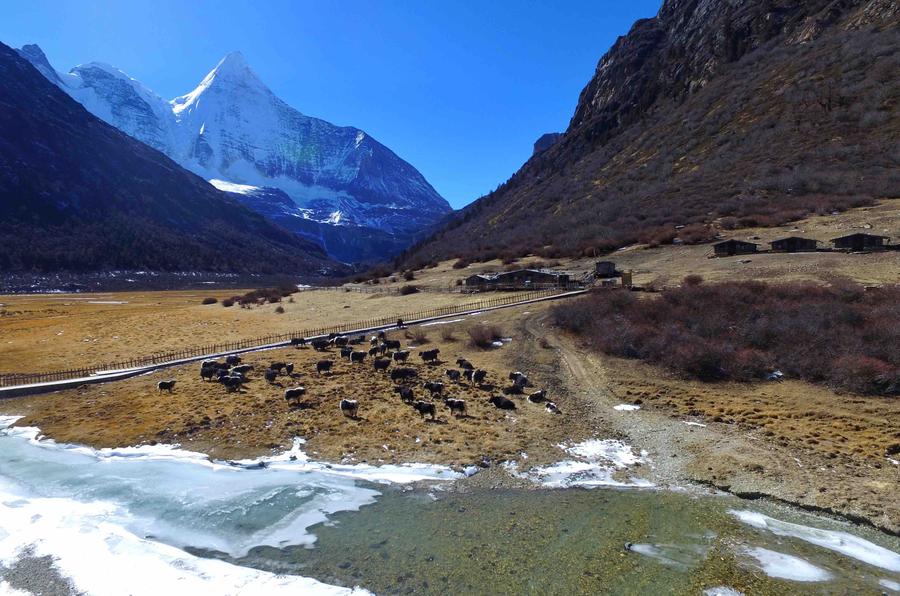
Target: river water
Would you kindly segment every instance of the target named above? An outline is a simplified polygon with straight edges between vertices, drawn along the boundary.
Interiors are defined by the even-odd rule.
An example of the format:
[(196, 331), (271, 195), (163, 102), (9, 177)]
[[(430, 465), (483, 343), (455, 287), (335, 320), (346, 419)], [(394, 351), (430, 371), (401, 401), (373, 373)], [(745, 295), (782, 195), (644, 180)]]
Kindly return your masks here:
[(399, 594), (568, 594), (587, 593), (640, 594), (900, 594), (900, 540), (875, 531), (781, 507), (724, 496), (656, 489), (644, 482), (629, 479), (626, 471), (642, 457), (619, 443), (604, 440), (566, 447), (560, 464), (529, 473), (538, 490), (454, 490), (452, 483), (462, 475), (442, 466), (411, 465), (403, 466), (328, 465), (308, 460), (299, 441), (290, 453), (262, 460), (226, 463), (209, 462), (204, 456), (167, 446), (96, 450), (41, 439), (37, 429), (9, 427), (15, 419), (0, 417), (0, 593), (15, 591), (2, 577), (25, 554), (54, 557), (56, 569), (80, 592), (97, 595), (146, 594), (337, 594), (351, 591)]

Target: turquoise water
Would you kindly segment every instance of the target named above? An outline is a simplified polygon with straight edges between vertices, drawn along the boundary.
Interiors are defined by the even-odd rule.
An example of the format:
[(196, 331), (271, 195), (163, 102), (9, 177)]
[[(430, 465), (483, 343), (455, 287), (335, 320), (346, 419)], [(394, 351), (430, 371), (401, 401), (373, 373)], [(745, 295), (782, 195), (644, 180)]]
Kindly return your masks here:
[[(356, 586), (382, 594), (697, 594), (724, 586), (749, 594), (900, 594), (900, 538), (784, 508), (729, 497), (637, 488), (620, 489), (452, 490), (453, 471), (437, 466), (342, 466), (312, 462), (299, 450), (261, 462), (214, 463), (197, 454), (160, 446), (100, 451), (38, 439), (36, 429), (7, 429), (0, 423), (0, 594), (4, 591), (2, 568), (13, 564), (25, 549), (54, 558), (61, 574), (72, 580), (80, 592), (103, 595), (216, 594), (252, 595), (341, 593)], [(428, 478), (431, 485), (413, 489), (411, 482)], [(559, 481), (562, 468), (554, 468), (553, 481)], [(598, 481), (604, 474), (594, 473), (587, 480)]]
[[(769, 508), (730, 497), (697, 496), (665, 491), (625, 489), (569, 489), (561, 490), (497, 490), (469, 493), (389, 491), (359, 512), (336, 514), (330, 522), (310, 529), (318, 538), (313, 548), (254, 548), (241, 564), (283, 573), (299, 573), (336, 585), (359, 586), (384, 594), (702, 594), (704, 589), (727, 585), (747, 594), (881, 594), (879, 580), (900, 581), (900, 574), (869, 564), (795, 538), (779, 536), (741, 523), (730, 510), (750, 510), (795, 523), (857, 534), (900, 553), (900, 541), (884, 535), (780, 508)], [(830, 575), (829, 581), (808, 583), (768, 577), (743, 549), (757, 547), (800, 558)]]

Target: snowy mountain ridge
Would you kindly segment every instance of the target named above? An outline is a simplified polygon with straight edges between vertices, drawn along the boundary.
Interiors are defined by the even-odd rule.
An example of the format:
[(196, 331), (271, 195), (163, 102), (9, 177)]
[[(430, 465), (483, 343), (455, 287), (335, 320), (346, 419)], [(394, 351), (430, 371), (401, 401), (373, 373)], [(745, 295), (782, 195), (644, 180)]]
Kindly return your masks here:
[[(338, 126), (303, 114), (282, 101), (261, 80), (238, 51), (227, 54), (191, 92), (167, 101), (119, 69), (104, 63), (92, 62), (74, 67), (67, 73), (56, 72), (37, 45), (26, 45), (17, 52), (36, 66), (43, 75), (94, 114), (133, 137), (158, 150), (225, 191), (222, 185), (280, 189), (295, 204), (291, 216), (333, 225), (367, 227), (410, 240), (451, 211), (450, 206), (415, 168), (359, 128)], [(247, 188), (244, 194), (256, 195)], [(230, 187), (227, 192), (241, 192)]]

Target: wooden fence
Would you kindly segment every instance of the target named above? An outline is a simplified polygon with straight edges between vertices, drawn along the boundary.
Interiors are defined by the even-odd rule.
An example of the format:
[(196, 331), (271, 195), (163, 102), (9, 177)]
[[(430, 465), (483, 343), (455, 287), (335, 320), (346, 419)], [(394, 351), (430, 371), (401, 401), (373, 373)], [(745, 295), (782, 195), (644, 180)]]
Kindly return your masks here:
[(546, 297), (562, 292), (558, 289), (554, 289), (501, 296), (483, 300), (413, 312), (334, 325), (304, 329), (288, 333), (274, 334), (253, 338), (186, 348), (174, 351), (158, 352), (143, 356), (81, 368), (45, 372), (0, 374), (0, 387), (49, 382), (80, 378), (104, 372), (133, 369), (243, 350), (288, 344), (294, 338), (313, 338), (333, 334), (342, 334), (355, 331), (395, 325), (399, 318), (405, 323), (499, 306)]

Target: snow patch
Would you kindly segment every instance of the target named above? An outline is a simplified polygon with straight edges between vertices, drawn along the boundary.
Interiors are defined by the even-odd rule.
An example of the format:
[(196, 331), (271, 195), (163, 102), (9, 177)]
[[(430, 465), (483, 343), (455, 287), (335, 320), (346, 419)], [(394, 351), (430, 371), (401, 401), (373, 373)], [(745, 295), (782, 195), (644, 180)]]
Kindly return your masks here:
[(697, 544), (630, 544), (627, 549), (653, 559), (666, 566), (685, 571), (705, 557), (708, 550), (708, 546)]
[(518, 472), (516, 466), (509, 470), (515, 476), (527, 478), (546, 487), (555, 488), (613, 486), (622, 487), (653, 487), (652, 483), (644, 479), (630, 478), (623, 480), (613, 478), (616, 473), (634, 465), (646, 462), (645, 455), (636, 455), (631, 447), (620, 441), (608, 439), (593, 439), (571, 445), (561, 445), (557, 446), (575, 459), (561, 461), (551, 465), (533, 468), (523, 474)]
[[(50, 556), (59, 572), (71, 581), (78, 591), (94, 595), (221, 594), (240, 596), (279, 594), (345, 594), (357, 592), (299, 576), (283, 576), (188, 554), (186, 546), (218, 550), (240, 557), (255, 545), (312, 544), (316, 537), (307, 530), (336, 511), (356, 510), (373, 501), (379, 492), (357, 484), (354, 477), (407, 481), (426, 476), (446, 477), (444, 469), (404, 468), (378, 472), (367, 466), (356, 471), (343, 466), (331, 473), (325, 464), (310, 463), (297, 444), (289, 453), (259, 460), (227, 463), (209, 461), (205, 456), (169, 445), (96, 450), (42, 439), (38, 428), (9, 428), (20, 417), (0, 416), (0, 565), (11, 566), (29, 549), (37, 557)], [(6, 585), (0, 584), (0, 593), (8, 592)]]
[(900, 555), (866, 540), (845, 532), (810, 527), (783, 521), (756, 512), (745, 510), (729, 510), (731, 514), (743, 523), (759, 529), (766, 530), (778, 536), (792, 537), (839, 553), (849, 557), (889, 571), (900, 572)]
[(219, 190), (227, 192), (242, 194), (253, 194), (262, 191), (261, 187), (250, 185), (234, 183), (214, 178), (209, 180), (209, 183)]
[(447, 320), (437, 321), (426, 323), (421, 324), (422, 327), (429, 326), (442, 325), (455, 323), (463, 321), (460, 317), (459, 319)]
[(140, 537), (113, 520), (127, 516), (126, 512), (113, 503), (100, 501), (85, 503), (67, 498), (40, 498), (17, 492), (6, 485), (0, 488), (0, 526), (5, 530), (0, 536), (0, 563), (12, 565), (26, 549), (32, 549), (34, 556), (54, 558), (54, 567), (73, 583), (78, 591), (97, 596), (179, 594), (267, 595), (274, 594), (345, 594), (366, 592), (331, 586), (310, 578), (275, 574), (242, 567), (217, 560), (196, 557), (178, 548)]
[(632, 404), (623, 404), (625, 403), (614, 406), (613, 409), (619, 411), (636, 411), (641, 409), (640, 405)]
[(896, 592), (900, 592), (900, 582), (895, 581), (888, 579), (880, 579), (878, 583), (881, 586), (885, 588)]
[(820, 582), (832, 579), (832, 574), (825, 570), (797, 557), (759, 547), (745, 548), (742, 552), (756, 560), (760, 569), (770, 577), (800, 582)]
[(724, 586), (720, 586), (716, 587), (708, 588), (703, 591), (704, 596), (744, 596), (744, 594), (732, 588)]

